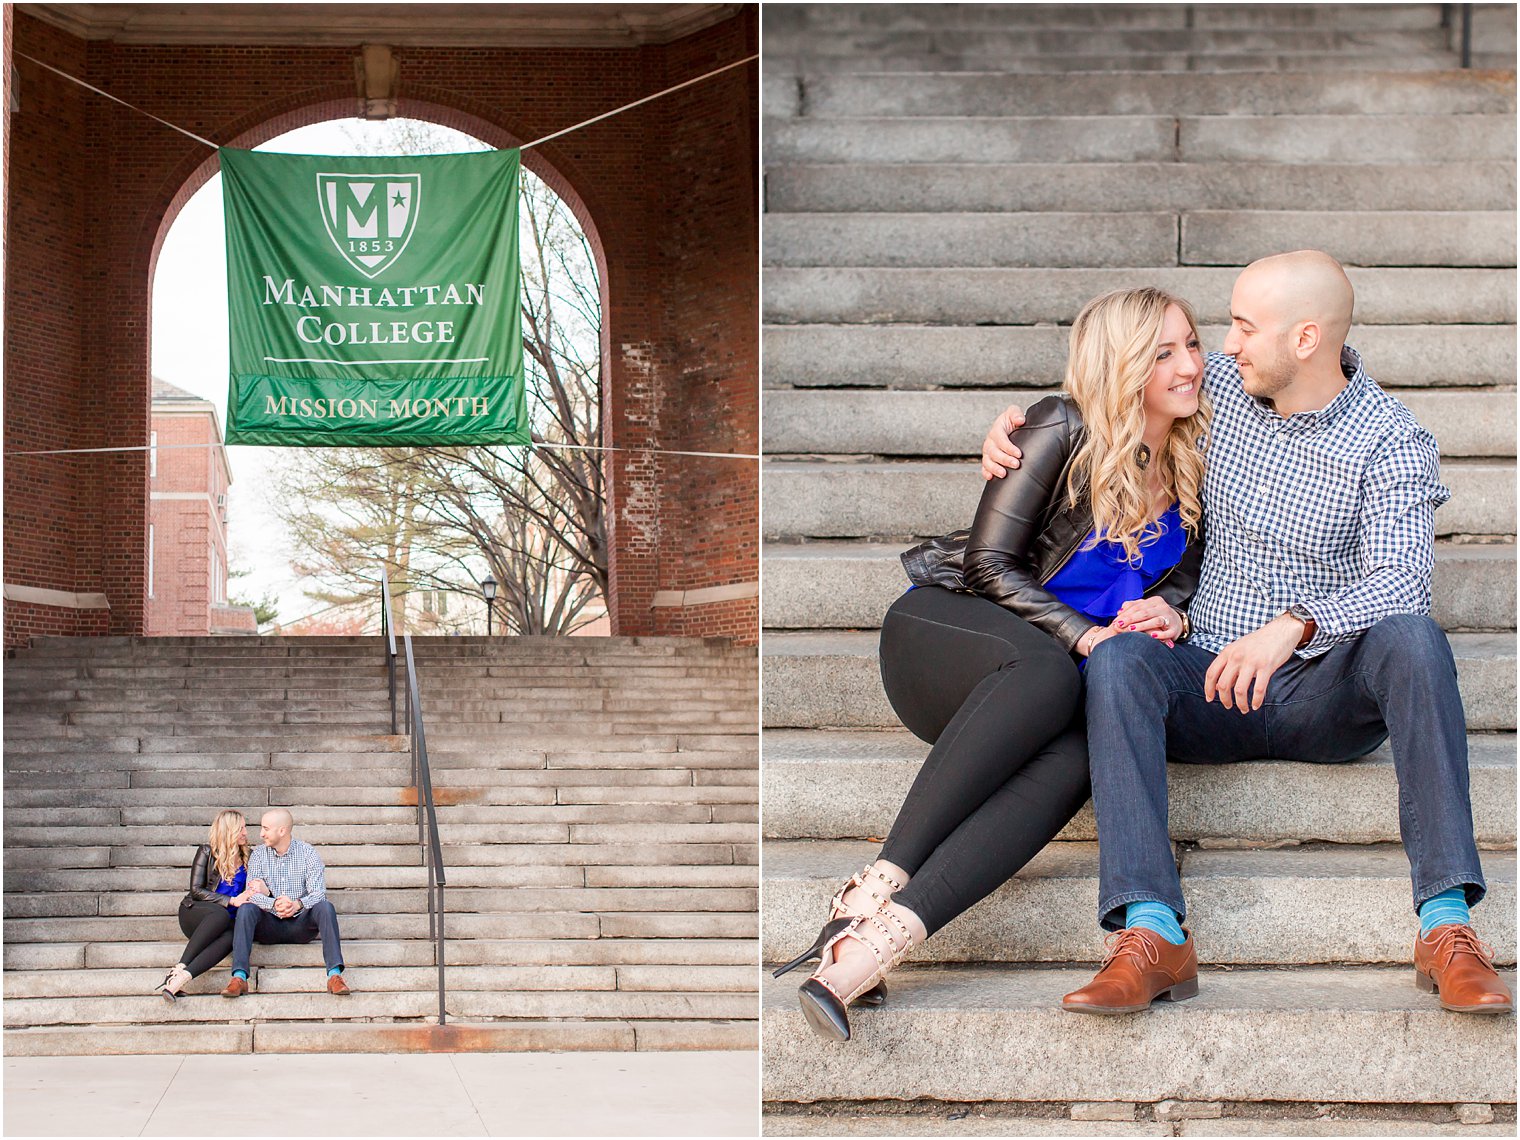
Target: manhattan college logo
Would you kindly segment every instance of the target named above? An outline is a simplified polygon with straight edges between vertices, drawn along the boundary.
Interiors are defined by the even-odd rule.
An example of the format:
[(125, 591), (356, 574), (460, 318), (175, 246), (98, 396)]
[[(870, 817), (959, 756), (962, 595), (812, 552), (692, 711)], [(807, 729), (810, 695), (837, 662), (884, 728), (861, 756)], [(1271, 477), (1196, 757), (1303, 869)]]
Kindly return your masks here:
[(342, 255), (360, 272), (373, 280), (400, 257), (415, 229), (421, 180), (420, 174), (317, 174), (318, 192), (327, 232)]

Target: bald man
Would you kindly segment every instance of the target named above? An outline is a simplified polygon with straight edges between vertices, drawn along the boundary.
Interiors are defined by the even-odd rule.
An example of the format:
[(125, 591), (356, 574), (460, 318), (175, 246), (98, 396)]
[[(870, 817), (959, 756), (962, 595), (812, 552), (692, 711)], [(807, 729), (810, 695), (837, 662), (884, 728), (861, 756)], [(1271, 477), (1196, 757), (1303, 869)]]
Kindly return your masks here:
[(252, 944), (307, 943), (321, 937), (328, 992), (341, 997), (351, 993), (342, 976), (344, 967), (336, 912), (325, 892), (325, 865), (312, 846), (292, 837), (293, 821), (290, 812), (278, 807), (262, 814), (260, 831), (261, 845), (251, 852), (248, 877), (268, 884), (269, 894), (249, 897), (252, 904), (240, 907), (234, 923), (233, 974), (222, 996), (235, 999), (247, 993)]
[[(1456, 1013), (1510, 1013), (1513, 1001), (1471, 925), (1469, 909), (1486, 893), (1471, 820), (1465, 723), (1451, 647), (1429, 615), (1434, 552), (1434, 511), (1451, 496), (1440, 482), (1436, 442), (1404, 406), (1378, 388), (1345, 340), (1353, 319), (1354, 291), (1341, 266), (1323, 251), (1304, 250), (1262, 259), (1241, 272), (1231, 296), (1231, 327), (1221, 352), (1207, 356), (1204, 387), (1213, 404), (1204, 493), (1205, 554), (1198, 587), (1185, 616), (1153, 598), (1130, 603), (1113, 621), (1122, 634), (1100, 642), (1086, 666), (1088, 741), (1100, 851), (1100, 926), (1120, 933), (1094, 982), (1062, 999), (1068, 1011), (1105, 1014), (1132, 1013), (1197, 994), (1197, 961), (1168, 830), (1166, 760), (1213, 764), (1272, 758), (1334, 764), (1366, 755), (1390, 739), (1399, 789), (1400, 826), (1414, 886), (1416, 983)], [(1018, 462), (1008, 434), (1022, 416), (1011, 407), (984, 443), (983, 473), (995, 478)]]

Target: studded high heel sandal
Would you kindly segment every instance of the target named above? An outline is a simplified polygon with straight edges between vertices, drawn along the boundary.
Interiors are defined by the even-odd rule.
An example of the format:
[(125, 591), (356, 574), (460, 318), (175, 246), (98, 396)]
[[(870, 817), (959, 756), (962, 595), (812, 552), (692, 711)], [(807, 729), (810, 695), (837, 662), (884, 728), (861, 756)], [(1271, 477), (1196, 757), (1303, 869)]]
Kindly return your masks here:
[(174, 1003), (183, 987), (190, 980), (190, 974), (184, 967), (182, 963), (175, 963), (166, 974), (162, 983), (156, 987), (154, 992), (158, 993), (170, 1004)]
[[(840, 887), (831, 900), (829, 918), (823, 925), (813, 944), (800, 955), (775, 970), (772, 976), (778, 978), (808, 962), (820, 958), (824, 948), (848, 925), (851, 919), (861, 916), (862, 912), (845, 905), (844, 896), (853, 888), (858, 887), (867, 893), (874, 902), (873, 913), (882, 909), (891, 901), (891, 894), (903, 889), (904, 884), (877, 870), (874, 863), (869, 864)], [(866, 1005), (880, 1005), (885, 1000), (887, 988), (883, 983), (859, 996), (858, 1001)], [(873, 884), (886, 887), (889, 892), (885, 895), (874, 889)]]
[[(821, 965), (799, 989), (799, 1002), (808, 1023), (818, 1035), (832, 1041), (843, 1042), (850, 1040), (851, 1031), (847, 1012), (849, 1005), (882, 984), (883, 976), (899, 965), (914, 942), (911, 931), (895, 913), (884, 908), (875, 914), (855, 917), (826, 944), (821, 953)], [(842, 993), (823, 975), (837, 944), (846, 938), (868, 947), (878, 965), (852, 992)]]

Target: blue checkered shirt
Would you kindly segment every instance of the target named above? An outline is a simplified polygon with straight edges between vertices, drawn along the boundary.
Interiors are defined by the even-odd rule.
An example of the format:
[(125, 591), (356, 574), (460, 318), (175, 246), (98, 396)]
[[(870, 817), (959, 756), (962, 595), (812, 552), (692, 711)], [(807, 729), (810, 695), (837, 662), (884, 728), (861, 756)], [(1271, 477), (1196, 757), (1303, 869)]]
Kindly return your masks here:
[(1204, 381), (1214, 409), (1204, 489), (1205, 552), (1198, 589), (1189, 608), (1193, 643), (1214, 653), (1300, 603), (1314, 619), (1318, 632), (1297, 654), (1309, 659), (1359, 635), (1384, 616), (1429, 613), (1434, 555), (1434, 510), (1451, 497), (1440, 481), (1436, 440), (1400, 402), (1385, 393), (1364, 371), (1359, 354), (1346, 347), (1341, 362), (1348, 384), (1325, 408), (1282, 418), (1268, 402), (1246, 395), (1234, 358), (1214, 352), (1207, 356)]
[(282, 896), (297, 900), (305, 910), (325, 899), (325, 866), (314, 848), (303, 841), (292, 838), (285, 855), (280, 857), (268, 845), (260, 845), (251, 852), (248, 865), (248, 879), (262, 879), (270, 889), (271, 896), (251, 896), (250, 901), (261, 909), (272, 911), (275, 898)]

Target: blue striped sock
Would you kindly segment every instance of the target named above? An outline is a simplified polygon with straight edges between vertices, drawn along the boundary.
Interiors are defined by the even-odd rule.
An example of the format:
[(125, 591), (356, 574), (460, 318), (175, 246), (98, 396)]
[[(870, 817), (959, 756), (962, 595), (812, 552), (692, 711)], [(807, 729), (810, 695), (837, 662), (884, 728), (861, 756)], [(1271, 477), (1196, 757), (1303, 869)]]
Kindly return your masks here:
[(245, 981), (248, 981), (248, 974), (242, 970), (233, 970), (232, 975)]
[(335, 975), (340, 975), (343, 971), (343, 966), (337, 966), (327, 969), (327, 976), (331, 977)]
[(1186, 939), (1178, 918), (1170, 907), (1163, 903), (1152, 901), (1129, 903), (1126, 908), (1126, 927), (1142, 927), (1158, 934), (1174, 945), (1182, 945)]
[(1421, 922), (1421, 937), (1427, 936), (1435, 927), (1450, 924), (1469, 924), (1472, 919), (1466, 902), (1465, 889), (1459, 885), (1433, 896), (1420, 905), (1418, 912)]

